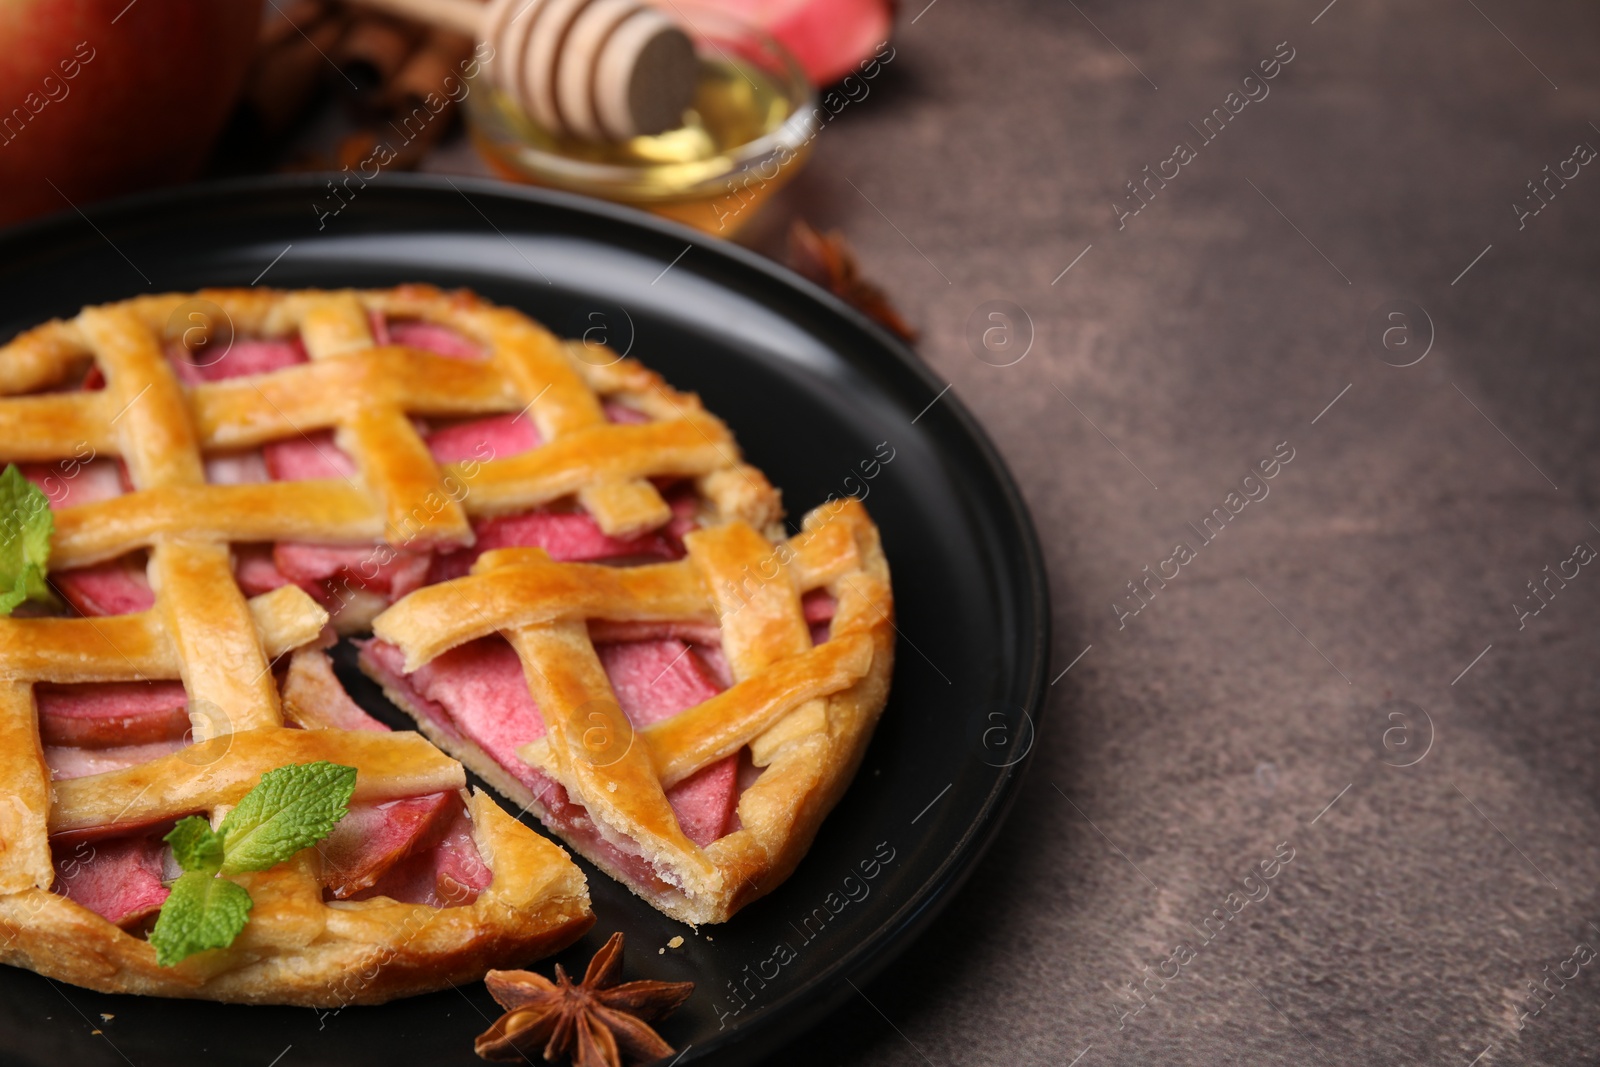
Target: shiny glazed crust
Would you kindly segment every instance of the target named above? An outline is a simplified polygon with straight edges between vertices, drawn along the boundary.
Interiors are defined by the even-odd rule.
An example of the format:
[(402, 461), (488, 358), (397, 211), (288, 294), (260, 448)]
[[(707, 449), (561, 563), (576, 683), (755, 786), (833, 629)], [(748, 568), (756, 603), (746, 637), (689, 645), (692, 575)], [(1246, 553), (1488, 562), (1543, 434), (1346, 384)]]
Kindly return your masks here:
[[(806, 853), (822, 820), (852, 779), (887, 697), (894, 647), (892, 594), (877, 531), (859, 502), (846, 498), (812, 511), (795, 537), (772, 542), (746, 523), (734, 522), (688, 534), (684, 561), (625, 568), (551, 562), (540, 550), (508, 549), (484, 554), (467, 577), (416, 591), (377, 617), (374, 632), (403, 650), (409, 672), (456, 645), (493, 633), (503, 634), (517, 651), (548, 735), (519, 749), (519, 756), (555, 780), (586, 810), (606, 845), (646, 858), (659, 877), (657, 884), (641, 884), (593, 840), (565, 833), (569, 844), (666, 914), (692, 924), (720, 922), (783, 881)], [(618, 710), (597, 748), (593, 714), (616, 701), (587, 632), (588, 619), (634, 622), (700, 621), (720, 623), (723, 646), (735, 683), (730, 689), (663, 722), (632, 732)], [(739, 828), (701, 849), (684, 835), (664, 789), (748, 746), (760, 774), (738, 799)], [(427, 735), (513, 799), (546, 817), (549, 808), (471, 742), (449, 736), (390, 684), (388, 694), (416, 718)], [(814, 647), (802, 614), (801, 596), (812, 589), (828, 589), (838, 603), (828, 639)]]
[[(137, 298), (36, 327), (0, 349), (0, 396), (57, 385), (92, 356), (106, 373), (106, 389), (0, 399), (0, 462), (49, 461), (72, 456), (85, 446), (127, 459), (136, 492), (58, 511), (52, 567), (90, 565), (198, 528), (220, 541), (311, 541), (330, 544), (471, 544), (469, 519), (519, 512), (574, 496), (609, 536), (626, 538), (666, 523), (671, 510), (648, 478), (665, 476), (694, 478), (708, 523), (739, 518), (765, 530), (779, 519), (778, 495), (758, 470), (742, 462), (730, 432), (692, 396), (674, 391), (655, 373), (598, 345), (560, 341), (528, 317), (464, 293), (414, 285), (379, 291), (214, 290)], [(281, 337), (299, 333), (311, 362), (265, 373), (188, 386), (178, 383), (162, 353), (188, 323), (181, 311), (195, 303), (220, 310), (237, 334)], [(358, 478), (207, 486), (200, 455), (247, 448), (328, 428), (359, 468)], [(412, 425), (410, 416), (466, 417), (521, 412), (534, 421), (544, 445), (510, 457), (438, 465)], [(369, 313), (420, 320), (454, 329), (488, 352), (484, 360), (463, 360), (373, 340)], [(605, 399), (624, 403), (654, 420), (640, 424), (610, 424), (601, 407)]]
[[(577, 492), (612, 529), (625, 529), (654, 508), (644, 450), (659, 450), (669, 468), (711, 480), (733, 468), (724, 451), (702, 446), (721, 429), (688, 398), (677, 399), (685, 418), (638, 427), (603, 426), (597, 396), (568, 350), (524, 317), (464, 296), (417, 288), (365, 294), (222, 291), (199, 294), (224, 309), (240, 332), (282, 335), (299, 328), (313, 362), (282, 371), (191, 388), (180, 384), (164, 354), (166, 324), (188, 297), (176, 294), (87, 309), (72, 321), (47, 323), (0, 349), (0, 395), (60, 384), (91, 358), (106, 377), (104, 390), (0, 398), (0, 463), (73, 457), (82, 443), (124, 460), (135, 490), (121, 497), (57, 512), (51, 565), (72, 567), (144, 547), (156, 603), (149, 611), (109, 618), (0, 618), (0, 950), (0, 960), (97, 990), (247, 1002), (327, 1006), (376, 1002), (477, 977), (490, 967), (521, 966), (576, 939), (593, 923), (584, 877), (562, 850), (507, 816), (482, 794), (468, 798), (474, 838), (493, 879), (472, 904), (444, 909), (390, 899), (324, 902), (315, 849), (268, 871), (239, 877), (255, 901), (249, 924), (234, 944), (161, 969), (149, 944), (52, 890), (52, 834), (121, 826), (131, 830), (236, 803), (267, 769), (324, 758), (358, 768), (356, 800), (382, 800), (464, 787), (463, 769), (415, 734), (286, 728), (272, 660), (319, 638), (328, 613), (292, 585), (246, 601), (233, 578), (229, 542), (260, 539), (470, 541), (472, 509), (518, 508)], [(52, 782), (40, 743), (34, 683), (182, 679), (196, 743), (167, 757), (91, 777)], [(470, 413), (524, 408), (538, 418), (549, 447), (478, 467), (471, 508), (441, 492), (447, 472), (434, 463), (406, 417), (417, 410)], [(332, 425), (363, 471), (361, 480), (231, 486), (205, 484), (203, 452), (255, 443)], [(372, 348), (367, 309), (450, 324), (490, 350), (489, 360), (469, 365), (397, 346)], [(654, 377), (616, 363), (594, 371), (623, 392)], [(744, 493), (719, 496), (736, 509)]]

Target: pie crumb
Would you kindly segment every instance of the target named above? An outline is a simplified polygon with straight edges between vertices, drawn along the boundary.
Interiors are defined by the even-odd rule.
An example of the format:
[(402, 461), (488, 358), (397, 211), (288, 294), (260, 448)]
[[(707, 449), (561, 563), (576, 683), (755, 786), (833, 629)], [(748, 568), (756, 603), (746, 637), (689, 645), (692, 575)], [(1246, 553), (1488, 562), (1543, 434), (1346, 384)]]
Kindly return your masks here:
[(680, 935), (678, 935), (669, 940), (668, 947), (675, 949), (680, 948), (684, 943), (684, 938)]
[(99, 1029), (95, 1029), (91, 1031), (91, 1036), (98, 1036), (103, 1035), (103, 1031)]
[(616, 782), (609, 782), (607, 787), (609, 792), (615, 793), (618, 787)]
[(115, 1015), (111, 1013), (100, 1013), (101, 1020), (108, 1022), (114, 1019)]
[(658, 954), (664, 954), (665, 950), (665, 948), (658, 948)]

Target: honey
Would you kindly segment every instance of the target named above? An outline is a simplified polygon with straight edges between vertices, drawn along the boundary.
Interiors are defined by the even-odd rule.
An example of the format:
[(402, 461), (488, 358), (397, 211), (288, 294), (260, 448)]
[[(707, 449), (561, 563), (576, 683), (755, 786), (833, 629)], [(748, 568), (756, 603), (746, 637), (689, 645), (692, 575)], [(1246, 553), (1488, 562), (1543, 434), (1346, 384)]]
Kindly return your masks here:
[(640, 207), (715, 234), (730, 236), (803, 164), (816, 125), (810, 109), (814, 98), (802, 75), (719, 48), (702, 51), (695, 97), (681, 128), (613, 143), (588, 141), (552, 134), (487, 79), (480, 76), (466, 100), (474, 141), (485, 159), (503, 177), (577, 192)]

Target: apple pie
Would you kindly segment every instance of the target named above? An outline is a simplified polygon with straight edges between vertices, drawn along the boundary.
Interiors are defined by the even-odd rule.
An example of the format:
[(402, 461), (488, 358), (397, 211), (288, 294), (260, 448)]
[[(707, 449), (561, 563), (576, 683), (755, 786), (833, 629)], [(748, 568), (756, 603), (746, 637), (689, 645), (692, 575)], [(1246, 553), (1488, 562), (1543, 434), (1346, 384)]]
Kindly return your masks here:
[[(584, 878), (563, 852), (465, 786), (461, 763), (600, 867), (669, 915), (691, 922), (719, 922), (787, 877), (855, 772), (886, 698), (893, 653), (893, 599), (876, 529), (858, 501), (830, 501), (786, 537), (778, 494), (698, 400), (602, 346), (560, 341), (526, 316), (464, 293), (410, 286), (378, 291), (217, 290), (139, 298), (34, 328), (0, 349), (0, 464), (14, 463), (52, 504), (49, 576), (59, 607), (0, 619), (0, 780), (18, 801), (0, 812), (0, 959), (95, 989), (308, 1005), (376, 1002), (523, 963), (575, 940), (592, 921)], [(323, 758), (359, 769), (351, 810), (325, 841), (272, 870), (242, 876), (257, 906), (234, 946), (158, 968), (145, 936), (176, 872), (161, 836), (186, 814), (221, 815), (268, 769)], [(348, 698), (325, 651), (341, 634), (360, 637), (360, 663), (422, 732), (393, 732)]]

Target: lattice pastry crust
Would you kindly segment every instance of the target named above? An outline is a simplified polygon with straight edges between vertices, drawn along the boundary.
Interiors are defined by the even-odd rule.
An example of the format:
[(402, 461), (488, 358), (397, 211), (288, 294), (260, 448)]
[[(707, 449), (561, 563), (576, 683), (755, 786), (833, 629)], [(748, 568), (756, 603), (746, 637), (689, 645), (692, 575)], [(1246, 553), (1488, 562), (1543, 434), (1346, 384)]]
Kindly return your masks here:
[[(547, 734), (517, 751), (583, 809), (591, 823), (553, 820), (551, 790), (534, 791), (470, 741), (438, 726), (414, 694), (369, 658), (363, 663), (427, 735), (516, 802), (536, 812), (573, 847), (667, 914), (690, 923), (720, 922), (780, 883), (803, 857), (823, 820), (855, 773), (887, 697), (894, 656), (893, 598), (877, 532), (860, 503), (849, 498), (814, 509), (792, 539), (772, 541), (740, 521), (688, 534), (686, 560), (627, 568), (551, 562), (540, 550), (506, 549), (484, 554), (469, 576), (416, 591), (376, 618), (374, 632), (405, 653), (404, 671), (415, 671), (451, 648), (498, 633), (514, 646)], [(640, 730), (629, 729), (595, 649), (589, 624), (596, 619), (609, 624), (716, 624), (733, 685), (712, 698)], [(701, 847), (686, 836), (664, 790), (747, 747), (759, 776), (737, 796), (738, 828)], [(825, 589), (837, 603), (826, 640), (814, 645), (803, 614), (802, 596)]]
[[(57, 387), (92, 358), (105, 374), (105, 389), (16, 396), (0, 401), (0, 456), (6, 461), (54, 461), (92, 450), (123, 459), (136, 491), (58, 512), (52, 560), (55, 569), (92, 565), (197, 529), (218, 541), (450, 547), (473, 543), (472, 520), (516, 513), (573, 498), (609, 537), (626, 538), (660, 527), (673, 516), (651, 478), (692, 478), (703, 525), (736, 519), (770, 530), (781, 514), (778, 496), (759, 471), (741, 461), (729, 430), (691, 395), (675, 392), (656, 374), (599, 346), (561, 341), (518, 311), (488, 304), (470, 293), (413, 285), (380, 291), (214, 290), (146, 297), (99, 307), (29, 330), (0, 350), (0, 396)], [(219, 309), (237, 335), (299, 337), (310, 361), (269, 372), (190, 385), (178, 384), (163, 350), (183, 337), (188, 320), (181, 311), (197, 302)], [(351, 477), (206, 485), (203, 458), (329, 430), (358, 470)], [(479, 462), (437, 463), (416, 428), (414, 417), (460, 418), (516, 412), (531, 419), (544, 443), (521, 454)], [(483, 350), (484, 359), (461, 359), (374, 340), (374, 316), (420, 321), (453, 329)], [(382, 602), (357, 604), (335, 615), (341, 633), (364, 629)], [(650, 421), (627, 425), (608, 422), (603, 403), (618, 401)]]
[[(180, 384), (165, 350), (172, 315), (190, 296), (150, 297), (83, 311), (75, 320), (40, 326), (0, 351), (0, 391), (17, 393), (60, 384), (90, 359), (106, 381), (101, 390), (39, 393), (0, 400), (0, 462), (61, 460), (85, 443), (124, 462), (132, 492), (57, 512), (51, 569), (68, 569), (144, 549), (155, 599), (149, 611), (96, 619), (16, 618), (0, 620), (0, 832), (0, 958), (91, 988), (242, 1001), (322, 1004), (377, 1001), (470, 978), (491, 966), (522, 963), (573, 940), (593, 921), (582, 875), (557, 847), (518, 825), (482, 796), (471, 797), (472, 836), (494, 879), (471, 904), (450, 908), (374, 899), (324, 901), (316, 852), (244, 879), (257, 902), (250, 922), (234, 947), (158, 969), (149, 944), (56, 892), (50, 837), (110, 826), (143, 826), (232, 804), (271, 767), (326, 758), (358, 768), (357, 803), (462, 789), (463, 769), (416, 735), (287, 728), (272, 660), (317, 640), (329, 615), (293, 586), (247, 601), (233, 578), (231, 543), (295, 538), (326, 543), (464, 544), (474, 537), (468, 517), (516, 511), (575, 496), (606, 534), (623, 537), (666, 521), (666, 506), (649, 477), (696, 478), (707, 523), (743, 516), (765, 524), (776, 518), (776, 496), (758, 473), (740, 463), (725, 427), (634, 363), (587, 361), (521, 315), (464, 295), (409, 288), (379, 293), (206, 292), (240, 332), (279, 337), (297, 331), (311, 361), (269, 373), (197, 385)], [(180, 678), (196, 744), (165, 757), (104, 774), (52, 783), (40, 742), (35, 685)], [(213, 450), (236, 449), (329, 426), (360, 469), (354, 478), (286, 483), (207, 485), (202, 460)], [(433, 462), (410, 417), (464, 415), (525, 410), (540, 428), (542, 447), (467, 469)], [(372, 312), (448, 325), (482, 347), (487, 357), (468, 362), (372, 341)], [(619, 396), (653, 421), (619, 426), (606, 421), (600, 403)], [(348, 975), (381, 961), (370, 978), (351, 985)]]

